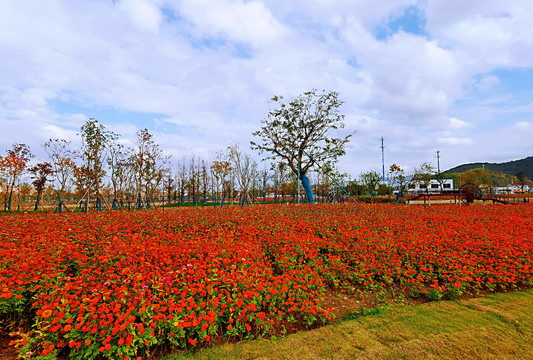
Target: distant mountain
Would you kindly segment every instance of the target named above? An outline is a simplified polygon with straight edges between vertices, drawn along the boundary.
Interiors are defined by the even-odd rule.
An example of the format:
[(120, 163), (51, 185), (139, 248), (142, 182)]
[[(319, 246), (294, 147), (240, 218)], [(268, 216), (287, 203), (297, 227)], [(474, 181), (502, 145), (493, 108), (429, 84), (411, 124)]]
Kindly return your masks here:
[(492, 163), (482, 162), (465, 164), (457, 166), (451, 169), (445, 171), (443, 174), (450, 173), (458, 173), (467, 171), (472, 169), (485, 167), (484, 168), (506, 174), (513, 175), (513, 176), (520, 172), (523, 172), (525, 176), (529, 179), (533, 180), (533, 156), (522, 159), (501, 163)]

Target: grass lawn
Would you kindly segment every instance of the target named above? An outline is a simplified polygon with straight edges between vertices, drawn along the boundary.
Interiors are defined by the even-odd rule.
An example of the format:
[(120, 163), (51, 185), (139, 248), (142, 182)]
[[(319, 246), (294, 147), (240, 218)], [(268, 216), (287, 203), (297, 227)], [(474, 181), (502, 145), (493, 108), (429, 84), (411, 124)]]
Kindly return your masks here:
[(500, 293), (462, 300), (433, 302), (412, 306), (403, 306), (393, 305), (365, 315), (358, 313), (348, 314), (345, 319), (334, 324), (307, 332), (300, 332), (283, 338), (272, 340), (261, 339), (203, 349), (195, 353), (190, 352), (168, 355), (158, 360), (199, 359), (435, 359), (439, 358), (458, 359), (533, 359), (533, 289), (519, 292)]

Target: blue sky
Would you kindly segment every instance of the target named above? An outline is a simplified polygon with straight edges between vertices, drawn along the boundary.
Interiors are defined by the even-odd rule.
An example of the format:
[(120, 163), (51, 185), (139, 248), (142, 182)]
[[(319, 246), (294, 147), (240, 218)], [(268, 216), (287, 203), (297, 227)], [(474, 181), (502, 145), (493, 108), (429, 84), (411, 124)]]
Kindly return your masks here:
[(441, 169), (476, 161), (502, 162), (533, 156), (533, 30), (529, 24), (533, 14), (529, 0), (386, 0), (327, 0), (287, 1), (199, 0), (191, 1), (149, 0), (31, 0), (23, 1), (0, 1), (0, 133), (0, 152), (4, 152), (14, 143), (27, 143), (40, 160), (47, 160), (41, 145), (50, 138), (65, 138), (77, 143), (77, 131), (89, 116), (97, 119), (109, 129), (121, 134), (124, 144), (133, 144), (136, 131), (147, 127), (167, 154), (178, 160), (195, 155), (210, 161), (216, 152), (236, 143), (247, 149), (253, 131), (258, 130), (269, 109), (268, 99), (277, 94), (290, 98), (312, 88), (339, 91), (346, 125), (339, 135), (355, 132), (346, 156), (339, 161), (339, 169), (355, 177), (365, 170), (381, 171), (380, 137), (385, 137), (385, 165), (397, 163), (408, 171), (426, 161), (436, 166), (435, 152), (440, 151)]

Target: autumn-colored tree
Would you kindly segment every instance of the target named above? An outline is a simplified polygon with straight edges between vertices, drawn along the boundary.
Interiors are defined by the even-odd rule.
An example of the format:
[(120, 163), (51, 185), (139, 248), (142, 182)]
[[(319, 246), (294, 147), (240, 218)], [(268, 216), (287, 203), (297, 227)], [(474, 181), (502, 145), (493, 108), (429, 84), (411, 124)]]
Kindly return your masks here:
[(15, 186), (26, 168), (28, 162), (33, 156), (28, 146), (24, 144), (14, 144), (12, 149), (8, 150), (5, 157), (0, 157), (0, 166), (1, 178), (5, 179), (6, 189), (4, 204), (4, 209), (11, 210), (12, 195)]
[(216, 160), (213, 161), (211, 167), (211, 173), (214, 180), (215, 196), (220, 197), (224, 187), (224, 183), (227, 181), (229, 176), (233, 169), (226, 153), (219, 151), (216, 155)]
[(42, 163), (38, 163), (29, 169), (29, 171), (32, 175), (32, 179), (33, 179), (32, 183), (37, 191), (36, 203), (35, 204), (34, 211), (37, 211), (38, 209), (41, 196), (46, 184), (49, 180), (49, 176), (50, 176), (54, 173), (52, 165), (48, 162), (44, 162)]

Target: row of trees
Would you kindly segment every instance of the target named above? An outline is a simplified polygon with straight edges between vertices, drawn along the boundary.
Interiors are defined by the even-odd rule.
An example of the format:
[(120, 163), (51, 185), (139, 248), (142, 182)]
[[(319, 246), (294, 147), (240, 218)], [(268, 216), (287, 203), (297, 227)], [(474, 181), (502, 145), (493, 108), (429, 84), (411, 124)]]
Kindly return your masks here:
[(419, 167), (415, 167), (412, 174), (409, 174), (397, 164), (393, 164), (389, 167), (389, 171), (386, 182), (382, 182), (382, 175), (375, 171), (369, 171), (361, 174), (359, 180), (355, 180), (348, 183), (347, 188), (352, 194), (362, 195), (368, 192), (372, 195), (389, 195), (395, 192), (402, 196), (417, 183), (423, 185), (424, 188), (429, 189), (429, 185), (432, 179), (437, 179), (438, 177), (434, 169), (430, 163), (422, 163)]
[[(218, 153), (216, 159), (209, 165), (193, 156), (186, 172), (184, 161), (173, 176), (169, 162), (147, 129), (138, 132), (136, 146), (127, 150), (120, 141), (120, 136), (107, 130), (94, 119), (90, 118), (81, 128), (81, 148), (72, 150), (68, 141), (61, 139), (49, 140), (44, 147), (51, 161), (36, 164), (30, 171), (37, 194), (36, 209), (49, 177), (53, 178), (59, 204), (73, 184), (79, 198), (100, 200), (106, 191), (110, 192), (114, 204), (120, 198), (136, 196), (139, 203), (155, 196), (157, 191), (163, 188), (169, 197), (172, 192), (182, 197), (185, 193), (194, 197), (198, 194), (220, 196), (226, 192), (228, 196), (237, 189), (246, 197), (260, 187), (260, 192), (267, 192), (269, 179), (273, 188), (282, 192), (292, 175), (301, 181), (310, 202), (313, 202), (313, 191), (308, 175), (315, 164), (325, 173), (334, 168), (337, 159), (345, 153), (345, 147), (351, 135), (341, 138), (331, 137), (329, 131), (344, 127), (343, 116), (338, 110), (342, 103), (335, 92), (319, 92), (313, 89), (288, 102), (280, 96), (273, 97), (272, 102), (277, 108), (270, 111), (260, 130), (253, 134), (260, 140), (251, 143), (252, 149), (268, 154), (267, 158), (275, 161), (269, 170), (257, 171), (258, 166), (251, 157), (237, 146), (232, 146), (225, 152)], [(6, 158), (20, 161), (16, 166), (10, 164), (0, 167), (0, 174), (7, 183), (5, 205), (10, 210), (13, 189), (17, 181), (22, 175), (31, 156), (28, 146), (16, 144)], [(329, 177), (325, 176), (326, 182), (316, 181), (315, 187), (328, 186)], [(107, 190), (103, 180), (107, 178)]]
[(342, 137), (334, 137), (331, 132), (344, 127), (343, 116), (339, 110), (342, 103), (337, 92), (319, 92), (314, 89), (286, 102), (282, 96), (274, 96), (271, 100), (272, 107), (262, 125), (261, 129), (253, 133), (256, 139), (250, 143), (252, 149), (266, 155), (265, 160), (271, 161), (270, 166), (260, 170), (254, 159), (236, 144), (216, 154), (215, 159), (208, 161), (195, 156), (175, 162), (170, 161), (147, 129), (138, 131), (134, 147), (126, 147), (118, 134), (109, 131), (95, 119), (89, 118), (80, 129), (80, 146), (74, 150), (69, 141), (62, 139), (51, 139), (43, 145), (50, 161), (36, 163), (30, 167), (29, 163), (33, 156), (29, 148), (23, 144), (15, 144), (4, 156), (0, 156), (0, 184), (4, 189), (4, 208), (11, 210), (13, 191), (18, 183), (18, 195), (29, 195), (30, 184), (23, 182), (24, 174), (29, 174), (36, 196), (35, 210), (39, 208), (39, 201), (43, 193), (58, 200), (59, 205), (64, 198), (85, 199), (88, 204), (91, 199), (100, 202), (110, 199), (115, 206), (119, 200), (128, 200), (147, 205), (154, 197), (194, 197), (203, 196), (232, 197), (239, 193), (245, 198), (273, 192), (280, 195), (289, 193), (299, 179), (310, 203), (314, 201), (313, 192), (323, 195), (342, 190), (352, 195), (375, 194), (391, 194), (393, 188), (404, 194), (409, 185), (416, 182), (428, 185), (434, 175), (434, 170), (428, 162), (415, 169), (413, 176), (407, 176), (404, 170), (394, 163), (390, 168), (388, 184), (382, 184), (380, 175), (373, 171), (361, 174), (359, 180), (350, 180), (346, 174), (339, 174), (335, 169), (338, 158), (345, 154), (347, 145), (353, 133)]
[[(163, 153), (151, 134), (145, 129), (138, 132), (135, 148), (126, 148), (119, 140), (121, 136), (109, 132), (94, 119), (89, 119), (81, 128), (81, 148), (72, 149), (71, 143), (63, 139), (48, 140), (43, 146), (49, 157), (49, 161), (28, 165), (33, 156), (29, 148), (23, 144), (16, 144), (8, 151), (6, 156), (0, 156), (0, 176), (4, 190), (3, 195), (4, 209), (11, 210), (14, 188), (19, 199), (35, 199), (34, 210), (38, 209), (42, 197), (61, 201), (67, 198), (115, 202), (122, 201), (140, 201), (145, 207), (152, 198), (191, 198), (206, 197), (229, 198), (238, 195), (258, 197), (268, 194), (283, 196), (296, 193), (296, 172), (284, 162), (272, 163), (270, 167), (261, 167), (237, 145), (216, 153), (214, 160), (209, 161), (195, 156), (172, 162)], [(359, 180), (349, 179), (348, 174), (341, 174), (328, 164), (317, 171), (305, 170), (311, 179), (313, 191), (320, 196), (341, 195), (387, 194), (392, 191), (392, 187), (381, 183), (381, 175), (372, 171), (361, 174)], [(389, 184), (404, 189), (408, 183), (403, 170), (396, 165), (391, 165)]]
[[(214, 159), (210, 161), (194, 156), (171, 162), (169, 157), (164, 155), (160, 146), (155, 142), (152, 134), (146, 129), (138, 131), (134, 147), (125, 147), (119, 135), (109, 131), (95, 119), (90, 118), (82, 126), (79, 133), (81, 146), (74, 148), (70, 142), (64, 139), (51, 139), (42, 146), (49, 157), (48, 161), (38, 162), (30, 166), (30, 162), (34, 157), (28, 146), (24, 144), (16, 144), (0, 158), (0, 178), (3, 194), (4, 209), (11, 210), (14, 190), (19, 200), (31, 198), (35, 199), (34, 209), (38, 210), (42, 196), (59, 201), (71, 198), (114, 203), (124, 200), (139, 202), (146, 206), (152, 198), (215, 197), (233, 197), (238, 194), (257, 197), (272, 193), (282, 196), (294, 192), (296, 175), (291, 167), (284, 162), (274, 163), (261, 169), (258, 163), (236, 144), (227, 149), (217, 152)], [(335, 191), (332, 178), (321, 173), (309, 172), (316, 192), (323, 195)]]

